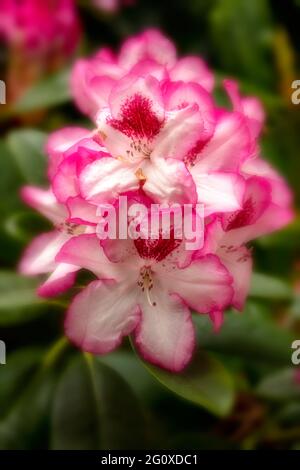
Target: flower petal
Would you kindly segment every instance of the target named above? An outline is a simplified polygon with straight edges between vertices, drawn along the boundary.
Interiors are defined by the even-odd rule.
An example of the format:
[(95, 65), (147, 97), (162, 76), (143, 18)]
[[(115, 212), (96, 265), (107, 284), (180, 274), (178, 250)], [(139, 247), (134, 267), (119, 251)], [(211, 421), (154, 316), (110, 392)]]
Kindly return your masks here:
[(106, 148), (111, 156), (124, 162), (125, 163), (131, 163), (136, 161), (140, 161), (143, 157), (142, 153), (133, 148), (131, 138), (126, 134), (117, 129), (110, 125), (111, 116), (109, 108), (105, 108), (98, 113), (96, 121), (97, 121), (98, 130), (100, 137), (102, 137), (105, 143)]
[(165, 66), (160, 64), (153, 60), (149, 59), (145, 59), (140, 61), (132, 68), (130, 73), (137, 76), (138, 77), (145, 77), (149, 75), (150, 75), (154, 77), (160, 81), (164, 80), (169, 79), (168, 73)]
[(164, 99), (166, 110), (170, 111), (178, 109), (182, 109), (188, 106), (196, 104), (198, 105), (198, 109), (203, 121), (203, 127), (207, 134), (211, 135), (215, 124), (215, 114), (213, 101), (209, 93), (200, 85), (196, 83), (172, 82), (165, 82), (163, 89)]
[(105, 157), (92, 163), (85, 168), (81, 174), (80, 179), (80, 187), (82, 195), (89, 200), (96, 202), (111, 201), (119, 195), (124, 192), (137, 190), (139, 187), (139, 180), (135, 174), (137, 167), (126, 165), (117, 159), (108, 157)]
[(99, 279), (122, 279), (127, 275), (122, 264), (115, 263), (111, 263), (106, 256), (100, 244), (100, 241), (95, 234), (84, 234), (72, 238), (66, 243), (64, 245), (56, 257), (56, 262), (71, 264), (92, 271)]
[(215, 113), (212, 100), (209, 94), (199, 85), (195, 83), (171, 82), (166, 82), (163, 87), (163, 92), (165, 107), (167, 111), (165, 124), (155, 143), (155, 147), (153, 155), (183, 159), (191, 150), (197, 146), (199, 140), (205, 142), (212, 136), (215, 126)]
[(232, 306), (241, 311), (243, 309), (250, 287), (252, 271), (252, 259), (250, 251), (244, 246), (241, 246), (233, 249), (223, 248), (218, 251), (218, 255), (224, 265), (232, 276), (233, 278), (233, 283), (234, 295), (232, 301)]
[(122, 341), (122, 337), (131, 333), (138, 323), (140, 316), (140, 312), (138, 307), (134, 290), (129, 286), (125, 284), (118, 284), (114, 281), (94, 281), (78, 295), (74, 299), (67, 313), (65, 324), (65, 332), (67, 336), (72, 342), (85, 351), (97, 354), (104, 354), (109, 352), (116, 348)]
[(267, 162), (258, 157), (252, 158), (245, 161), (242, 167), (242, 171), (247, 177), (252, 176), (259, 176), (265, 178), (271, 186), (272, 190), (272, 202), (280, 207), (287, 209), (292, 206), (293, 202), (293, 195), (291, 190), (282, 176)]
[(143, 358), (152, 363), (173, 372), (180, 372), (187, 365), (191, 358), (195, 347), (195, 333), (191, 315), (189, 310), (177, 294), (170, 294), (160, 286), (154, 288), (151, 292), (152, 299), (157, 302), (155, 307), (148, 303), (145, 296), (140, 302), (142, 313), (142, 319), (135, 332), (135, 343)]
[(19, 269), (21, 273), (29, 275), (34, 275), (51, 272), (56, 268), (55, 258), (60, 249), (69, 238), (70, 236), (64, 233), (57, 231), (54, 231), (37, 236), (26, 249), (20, 264)]
[(37, 292), (39, 296), (48, 298), (56, 296), (61, 294), (72, 287), (74, 285), (76, 277), (76, 271), (78, 271), (78, 267), (67, 264), (61, 263), (56, 268), (46, 281), (39, 287)]
[(44, 190), (40, 188), (32, 186), (26, 186), (21, 189), (21, 196), (24, 202), (47, 218), (55, 224), (60, 224), (66, 219), (67, 213), (65, 209), (62, 205), (58, 203), (56, 198), (51, 190)]
[(94, 226), (99, 222), (99, 218), (97, 215), (97, 206), (89, 203), (85, 199), (80, 196), (74, 197), (69, 197), (66, 203), (68, 210), (69, 214), (69, 218), (66, 220), (69, 222), (81, 225), (89, 225)]
[(155, 141), (154, 148), (150, 157), (154, 160), (158, 158), (174, 158), (183, 160), (186, 156), (197, 144), (202, 134), (206, 140), (206, 134), (203, 127), (203, 120), (196, 104), (168, 113), (168, 118), (164, 126)]
[(147, 31), (137, 36), (129, 38), (124, 42), (119, 55), (119, 62), (120, 66), (128, 70), (141, 60), (150, 59), (155, 61), (160, 64), (167, 66), (174, 66), (176, 59), (176, 51), (175, 47), (171, 41), (160, 33), (160, 31), (153, 29), (148, 29)]
[(220, 330), (224, 320), (224, 312), (221, 310), (214, 310), (211, 312), (209, 312), (209, 314), (211, 321), (212, 321), (215, 333), (218, 333)]
[(219, 172), (208, 174), (197, 174), (198, 167), (196, 166), (191, 168), (191, 174), (194, 180), (197, 190), (198, 198), (198, 202), (204, 204), (205, 216), (220, 212), (231, 212), (235, 210), (241, 209), (245, 188), (245, 183), (242, 177), (235, 173), (223, 173)]
[(240, 166), (242, 161), (249, 156), (251, 145), (249, 132), (243, 116), (237, 113), (221, 113), (218, 118), (216, 125), (214, 134), (210, 141), (205, 145), (203, 149), (199, 154), (199, 158), (195, 166), (199, 166), (201, 168), (201, 172), (226, 171), (236, 171)]
[(49, 157), (49, 170), (48, 168), (49, 177), (52, 178), (56, 172), (58, 167), (62, 161), (64, 157), (65, 152), (68, 150), (81, 140), (90, 136), (91, 135), (91, 131), (87, 129), (78, 127), (66, 127), (62, 129), (54, 132), (53, 132), (48, 139), (46, 146), (46, 150)]
[(79, 193), (79, 183), (78, 179), (80, 174), (87, 165), (108, 155), (108, 154), (101, 151), (102, 148), (92, 139), (83, 139), (70, 154), (67, 158), (66, 157), (58, 167), (55, 175), (52, 180), (52, 185), (53, 191), (56, 197), (61, 203), (65, 203), (70, 197), (76, 197)]
[(224, 80), (224, 86), (232, 102), (234, 110), (241, 113), (246, 117), (248, 126), (251, 136), (253, 140), (257, 138), (261, 131), (265, 121), (265, 112), (262, 104), (257, 98), (253, 97), (247, 97), (243, 98), (240, 96), (238, 83), (233, 80)]
[[(222, 223), (223, 227), (226, 232), (234, 232), (230, 235), (233, 237), (235, 232), (235, 238), (242, 244), (250, 240), (248, 237), (257, 232), (257, 237), (259, 233), (258, 223), (263, 223), (264, 217), (264, 213), (270, 208), (271, 202), (271, 187), (268, 181), (264, 178), (253, 176), (246, 181), (246, 187), (243, 199), (242, 208), (235, 212), (228, 214), (224, 214), (222, 218)], [(279, 220), (273, 220), (272, 225), (277, 224)]]
[(159, 274), (164, 277), (164, 285), (168, 288), (169, 292), (177, 293), (190, 307), (200, 313), (208, 313), (214, 310), (222, 310), (229, 305), (232, 299), (233, 292), (232, 287), (232, 279), (228, 271), (221, 263), (218, 257), (213, 255), (201, 256), (186, 267), (181, 269), (169, 269), (164, 276), (163, 271), (165, 268), (158, 266)]
[(283, 208), (271, 202), (264, 212), (255, 222), (248, 225), (243, 226), (239, 228), (233, 229), (229, 232), (233, 243), (237, 244), (241, 244), (246, 243), (259, 237), (273, 232), (281, 229), (293, 221), (295, 214), (291, 208)]
[[(128, 74), (116, 84), (111, 93), (109, 99), (109, 107), (111, 112), (112, 118), (119, 119), (121, 116), (123, 106), (127, 103), (128, 105), (132, 102), (134, 107), (138, 104), (132, 100), (137, 96), (143, 97), (144, 101), (148, 106), (145, 112), (150, 112), (154, 113), (158, 120), (162, 120), (164, 116), (163, 98), (160, 83), (156, 78), (151, 76), (143, 77), (137, 77), (132, 74)], [(144, 109), (137, 108), (140, 116)], [(147, 116), (142, 114), (142, 118), (146, 119)], [(129, 116), (122, 116), (126, 119)]]
[(153, 164), (149, 164), (143, 168), (143, 173), (146, 178), (143, 188), (147, 195), (153, 198), (154, 201), (161, 203), (188, 203), (190, 202), (195, 203), (197, 200), (196, 188), (192, 177), (183, 162), (171, 158), (167, 159), (162, 158), (160, 159), (156, 159)]
[(170, 73), (170, 77), (172, 81), (176, 81), (193, 82), (200, 84), (203, 88), (209, 92), (211, 92), (214, 86), (214, 76), (205, 63), (201, 58), (194, 56), (188, 56), (178, 60), (175, 66), (171, 69)]
[(94, 118), (100, 108), (107, 105), (109, 95), (115, 83), (115, 79), (120, 77), (121, 71), (117, 65), (103, 60), (99, 57), (83, 60), (78, 60), (75, 64), (72, 71), (70, 84), (72, 93), (77, 105), (82, 112)]
[(228, 232), (224, 231), (220, 220), (216, 219), (209, 224), (208, 223), (206, 234), (206, 251), (214, 253), (219, 257), (223, 265), (226, 267), (233, 279), (233, 283), (234, 295), (232, 301), (232, 306), (239, 310), (242, 310), (250, 288), (252, 269), (252, 260), (251, 251), (245, 246), (241, 245), (242, 240), (238, 240), (237, 234), (234, 233), (238, 230), (232, 230)]

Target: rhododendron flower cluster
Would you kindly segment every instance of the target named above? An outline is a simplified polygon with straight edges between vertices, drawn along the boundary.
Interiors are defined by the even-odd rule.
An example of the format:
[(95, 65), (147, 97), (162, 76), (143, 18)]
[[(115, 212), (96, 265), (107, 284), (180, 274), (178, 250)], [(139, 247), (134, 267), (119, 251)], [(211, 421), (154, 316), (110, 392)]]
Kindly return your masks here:
[(81, 29), (75, 0), (0, 0), (0, 43), (4, 43), (8, 50), (8, 57), (5, 81), (7, 85), (9, 103), (13, 104), (23, 93), (46, 73), (53, 73), (61, 67), (78, 46), (81, 35)]
[(1, 13), (0, 22), (0, 37), (4, 38), (8, 44), (15, 48), (22, 48), (23, 52), (45, 54), (49, 55), (59, 51), (62, 54), (67, 55), (71, 53), (77, 45), (80, 31), (79, 22), (76, 9), (75, 0), (0, 0), (0, 9)]
[[(285, 226), (292, 219), (291, 194), (285, 182), (271, 166), (262, 159), (258, 140), (264, 124), (265, 117), (262, 105), (256, 98), (241, 96), (237, 85), (232, 79), (223, 83), (232, 105), (227, 109), (218, 106), (213, 98), (214, 76), (202, 59), (192, 56), (178, 58), (174, 45), (157, 30), (150, 30), (126, 40), (117, 55), (109, 49), (102, 49), (91, 58), (77, 61), (72, 72), (71, 85), (75, 100), (80, 109), (91, 118), (94, 124), (93, 130), (71, 127), (59, 130), (50, 136), (48, 144), (50, 190), (28, 187), (23, 189), (23, 199), (53, 222), (54, 230), (35, 239), (25, 253), (21, 263), (21, 272), (28, 274), (49, 273), (38, 291), (41, 296), (58, 295), (74, 284), (77, 270), (84, 268), (94, 274), (95, 279), (74, 298), (66, 315), (65, 331), (70, 340), (84, 350), (97, 354), (107, 353), (117, 347), (125, 335), (131, 334), (139, 352), (146, 360), (174, 372), (180, 371), (190, 362), (195, 346), (195, 331), (191, 313), (209, 315), (216, 330), (221, 327), (224, 311), (231, 306), (242, 311), (248, 293), (252, 267), (251, 251), (248, 245), (251, 240)], [(173, 205), (200, 204), (203, 208), (204, 243), (200, 249), (188, 251), (184, 242), (173, 233), (167, 238), (150, 239), (142, 236), (134, 238), (99, 239), (97, 232), (99, 221), (99, 204), (111, 204), (119, 211), (119, 197), (126, 195), (130, 207), (132, 203)]]

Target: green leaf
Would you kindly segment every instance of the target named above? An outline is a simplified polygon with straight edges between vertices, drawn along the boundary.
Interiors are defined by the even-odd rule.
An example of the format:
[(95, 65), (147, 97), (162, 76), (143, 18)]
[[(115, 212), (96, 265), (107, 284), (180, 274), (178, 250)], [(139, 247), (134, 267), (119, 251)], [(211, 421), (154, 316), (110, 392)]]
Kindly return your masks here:
[(204, 352), (199, 350), (195, 355), (191, 364), (180, 374), (174, 374), (148, 364), (144, 363), (145, 366), (149, 371), (158, 381), (172, 392), (189, 401), (206, 409), (217, 416), (226, 416), (231, 410), (233, 405), (235, 393), (234, 392), (234, 385), (231, 376), (228, 372), (218, 360)]
[(15, 130), (10, 133), (7, 138), (7, 145), (14, 159), (25, 182), (29, 184), (34, 184), (41, 185), (45, 183), (46, 171), (46, 159), (44, 150), (44, 146), (46, 139), (46, 134), (38, 130), (30, 129), (25, 129), (23, 130)]
[(263, 274), (258, 273), (254, 273), (252, 277), (252, 282), (250, 291), (250, 295), (253, 297), (262, 298), (279, 301), (280, 300), (291, 300), (293, 295), (292, 289), (289, 284), (285, 282), (280, 279), (276, 278)]
[(47, 232), (45, 231), (51, 230), (51, 224), (42, 217), (39, 213), (31, 211), (19, 211), (10, 215), (4, 222), (4, 228), (6, 232), (11, 238), (24, 243), (24, 242), (29, 243), (33, 237), (38, 235), (42, 232)]
[[(54, 375), (54, 371), (50, 369), (40, 368), (29, 381), (23, 382), (20, 386), (18, 395), (11, 406), (5, 408), (6, 413), (0, 422), (0, 449), (5, 450), (15, 450), (37, 448), (42, 438), (47, 419), (49, 407), (55, 382)], [(10, 367), (8, 362), (5, 367)]]
[(15, 208), (20, 207), (20, 201), (18, 193), (18, 190), (22, 183), (22, 179), (14, 160), (12, 155), (9, 150), (8, 146), (4, 140), (0, 140), (0, 163), (1, 167), (0, 176), (0, 210), (1, 220), (3, 220), (3, 216), (12, 212)]
[(267, 399), (277, 401), (289, 401), (293, 400), (300, 399), (300, 385), (296, 379), (296, 368), (290, 368), (286, 369), (277, 371), (263, 378), (263, 379), (259, 384), (256, 390), (259, 395), (260, 396)]
[(298, 216), (293, 222), (283, 229), (277, 232), (275, 232), (269, 235), (264, 236), (257, 240), (256, 243), (264, 248), (265, 250), (269, 248), (273, 250), (272, 253), (276, 249), (278, 252), (278, 247), (282, 247), (285, 251), (289, 247), (294, 249), (298, 247), (300, 235), (300, 220)]
[(69, 83), (70, 69), (59, 71), (59, 72), (44, 79), (36, 84), (26, 92), (16, 104), (11, 112), (15, 113), (22, 113), (35, 111), (60, 105), (70, 101), (71, 97)]
[(298, 399), (294, 401), (283, 402), (281, 407), (276, 415), (276, 420), (283, 424), (289, 424), (289, 425), (293, 424), (298, 425), (300, 421), (300, 406), (299, 399)]
[(271, 86), (273, 82), (273, 72), (269, 62), (271, 58), (272, 51), (271, 47), (272, 31), (271, 17), (267, 0), (217, 0), (216, 4), (209, 16), (210, 32), (212, 42), (215, 46), (220, 64), (225, 71), (232, 73), (238, 76), (244, 76), (250, 81), (261, 84), (266, 87)]
[(157, 395), (161, 395), (161, 387), (154, 378), (145, 368), (137, 356), (131, 351), (119, 350), (104, 356), (97, 358), (97, 360), (115, 370), (130, 386), (141, 401), (148, 402), (155, 399)]
[(1, 367), (0, 374), (0, 419), (3, 418), (19, 394), (23, 389), (24, 385), (33, 374), (41, 360), (41, 350), (37, 348), (24, 348), (8, 355), (7, 359), (7, 363), (5, 367)]
[(285, 366), (290, 365), (290, 354), (293, 337), (289, 332), (277, 326), (268, 318), (261, 314), (260, 306), (248, 303), (247, 307), (243, 313), (231, 312), (226, 312), (224, 323), (218, 335), (214, 332), (210, 320), (204, 315), (199, 315), (193, 316), (198, 328), (198, 339), (200, 345), (211, 351), (222, 353), (245, 360), (251, 363)]
[(0, 271), (0, 326), (10, 326), (28, 321), (34, 318), (41, 313), (41, 308), (45, 303), (42, 298), (38, 298), (36, 292), (37, 280), (21, 276), (13, 272), (7, 271)]
[(52, 449), (59, 449), (82, 450), (89, 449), (93, 450), (100, 449), (124, 449), (141, 448), (145, 447), (144, 436), (144, 430), (145, 426), (143, 416), (136, 398), (132, 391), (124, 380), (114, 371), (105, 365), (100, 363), (88, 356), (85, 361), (81, 356), (73, 360), (63, 375), (58, 385), (52, 413)]
[(18, 244), (8, 236), (4, 226), (7, 218), (22, 207), (22, 203), (19, 196), (19, 189), (23, 182), (22, 178), (12, 155), (9, 151), (8, 147), (4, 141), (0, 139), (0, 164), (1, 168), (0, 175), (0, 244), (1, 248), (0, 255), (0, 265), (14, 262), (14, 258), (18, 256)]

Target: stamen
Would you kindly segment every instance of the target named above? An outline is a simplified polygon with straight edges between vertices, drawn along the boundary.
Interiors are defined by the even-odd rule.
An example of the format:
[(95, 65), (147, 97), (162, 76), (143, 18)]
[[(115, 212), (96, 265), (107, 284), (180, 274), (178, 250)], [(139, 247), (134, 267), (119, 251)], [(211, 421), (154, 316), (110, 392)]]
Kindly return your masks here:
[(150, 293), (153, 288), (153, 281), (151, 268), (148, 266), (144, 266), (140, 271), (140, 279), (138, 282), (138, 286), (142, 288), (142, 292), (145, 292), (148, 302), (151, 307), (155, 307), (156, 306), (156, 302), (152, 301), (151, 298)]
[(149, 288), (146, 288), (146, 294), (148, 302), (152, 307), (156, 306), (156, 302), (152, 302), (150, 296), (150, 292)]
[(73, 236), (75, 235), (79, 235), (83, 234), (85, 230), (84, 227), (84, 226), (66, 221), (59, 224), (55, 227), (61, 232), (64, 232), (68, 234)]
[(146, 181), (146, 177), (143, 172), (141, 168), (138, 168), (138, 169), (135, 173), (136, 176), (139, 181)]
[(107, 135), (102, 131), (100, 130), (98, 131), (99, 133), (100, 138), (104, 141), (107, 139)]

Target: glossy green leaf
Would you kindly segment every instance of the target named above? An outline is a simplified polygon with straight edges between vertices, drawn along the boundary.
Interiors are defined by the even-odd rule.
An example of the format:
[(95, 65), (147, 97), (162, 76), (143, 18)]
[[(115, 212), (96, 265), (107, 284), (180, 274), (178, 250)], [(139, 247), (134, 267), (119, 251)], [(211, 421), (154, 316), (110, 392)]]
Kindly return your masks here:
[[(41, 368), (37, 371), (31, 379), (23, 382), (20, 385), (17, 396), (13, 403), (10, 407), (6, 407), (4, 415), (0, 421), (0, 449), (5, 450), (15, 450), (35, 448), (41, 440), (43, 431), (46, 424), (53, 389), (55, 382), (54, 374), (53, 370)], [(6, 364), (7, 369), (10, 364)]]
[(157, 395), (161, 394), (161, 387), (152, 375), (148, 373), (148, 372), (139, 359), (132, 351), (117, 350), (112, 353), (97, 358), (97, 360), (115, 370), (130, 386), (140, 399), (140, 400), (148, 402), (155, 398)]
[(249, 303), (247, 307), (243, 313), (231, 312), (226, 312), (224, 323), (218, 335), (213, 330), (212, 325), (208, 317), (204, 315), (193, 317), (197, 325), (199, 343), (206, 349), (230, 355), (248, 361), (248, 363), (269, 364), (280, 366), (286, 366), (290, 364), (290, 351), (293, 335), (276, 325), (268, 318), (261, 314), (260, 307)]
[(0, 208), (1, 220), (5, 214), (10, 214), (12, 210), (20, 206), (20, 201), (18, 191), (19, 188), (22, 183), (22, 178), (12, 155), (5, 141), (0, 139), (0, 163), (1, 167), (0, 176)]
[(45, 301), (36, 295), (37, 281), (38, 280), (21, 276), (13, 272), (7, 271), (0, 271), (0, 326), (10, 326), (28, 321), (40, 314), (41, 308)]
[(19, 196), (19, 189), (23, 182), (22, 177), (14, 159), (5, 142), (1, 138), (0, 143), (0, 244), (1, 248), (0, 253), (0, 265), (5, 265), (5, 263), (11, 263), (15, 256), (18, 256), (18, 243), (8, 235), (5, 229), (5, 221), (16, 211), (20, 210), (22, 203)]
[(38, 348), (24, 348), (8, 355), (6, 359), (7, 364), (0, 369), (0, 420), (6, 415), (8, 410), (22, 391), (25, 383), (27, 383), (39, 364), (41, 359), (41, 350)]
[(46, 134), (38, 130), (32, 129), (26, 129), (22, 130), (15, 130), (10, 133), (7, 138), (7, 144), (9, 149), (24, 180), (28, 184), (32, 184), (43, 185), (46, 181), (46, 158), (44, 149), (44, 145), (46, 140)]
[(22, 211), (16, 212), (11, 215), (5, 219), (4, 224), (4, 228), (7, 233), (12, 238), (19, 241), (23, 243), (29, 243), (33, 237), (38, 235), (44, 232), (50, 231), (52, 227), (50, 223), (37, 212), (31, 211), (26, 211)]
[(58, 386), (53, 406), (52, 419), (52, 449), (70, 449), (74, 450), (89, 449), (122, 449), (143, 448), (145, 423), (138, 401), (127, 383), (113, 370), (88, 356), (86, 360), (82, 357), (73, 360), (63, 375)]
[(218, 58), (222, 67), (228, 72), (247, 77), (251, 81), (259, 83), (266, 87), (272, 83), (272, 68), (270, 67), (272, 30), (271, 27), (271, 17), (267, 0), (217, 0), (214, 8), (210, 15), (210, 30), (211, 38), (218, 53)]
[(261, 298), (279, 301), (280, 300), (291, 300), (293, 293), (292, 289), (289, 284), (280, 279), (274, 277), (259, 273), (254, 273), (252, 277), (252, 281), (251, 285), (250, 294), (252, 297)]
[(300, 400), (300, 384), (296, 377), (296, 368), (291, 367), (286, 369), (277, 371), (263, 378), (259, 384), (256, 390), (259, 395), (264, 398), (276, 401), (285, 401)]
[(26, 92), (16, 104), (13, 109), (13, 113), (22, 113), (35, 111), (60, 105), (70, 101), (71, 97), (69, 83), (69, 79), (70, 69), (59, 71), (59, 72), (44, 79), (36, 84)]
[(233, 382), (230, 374), (219, 361), (210, 355), (203, 351), (199, 350), (195, 355), (191, 363), (182, 373), (176, 374), (168, 372), (147, 363), (144, 363), (149, 372), (164, 386), (174, 393), (187, 400), (206, 409), (212, 413), (219, 416), (225, 416), (231, 411), (233, 404), (235, 395)]

